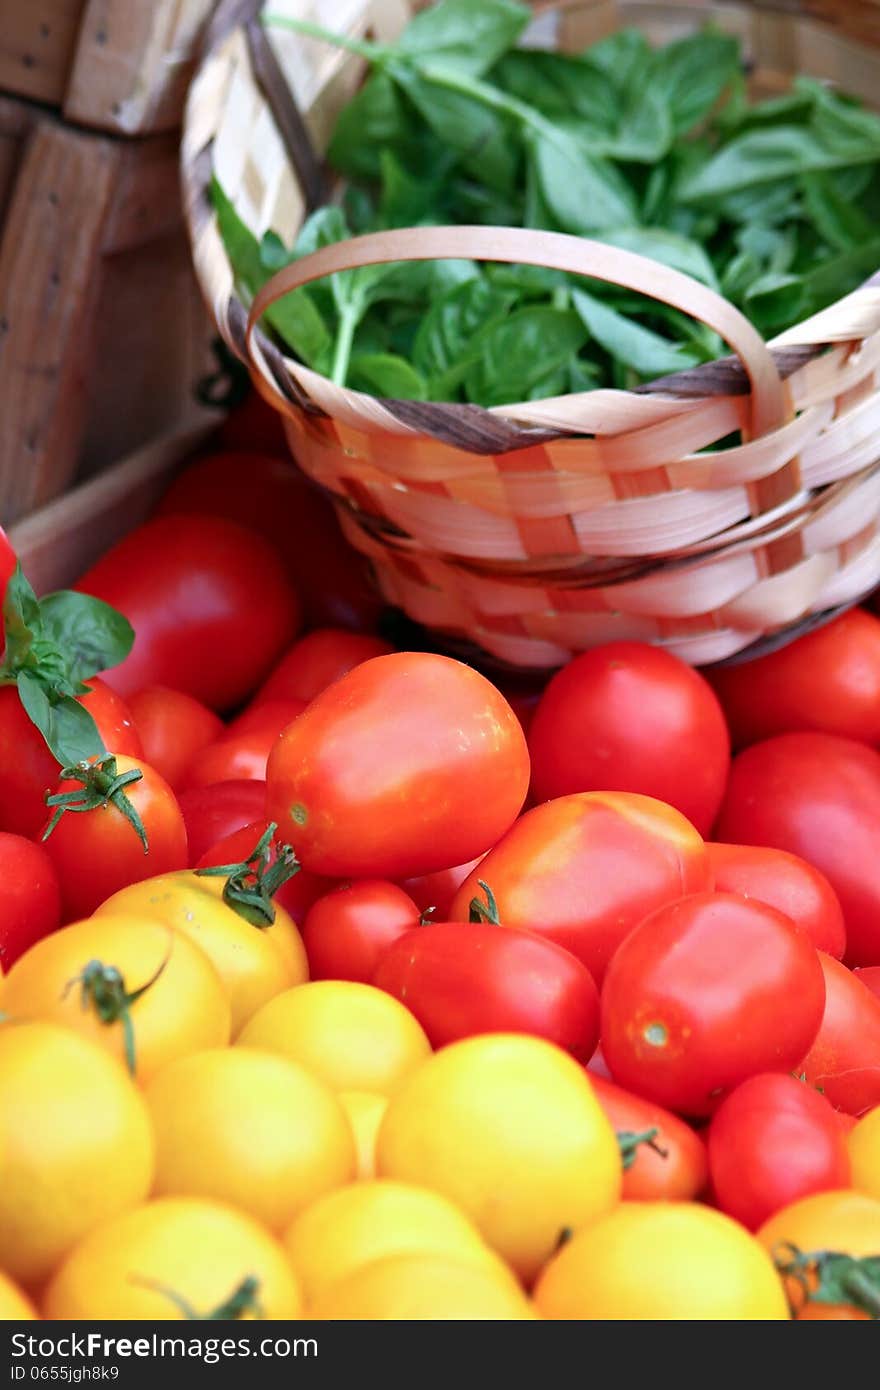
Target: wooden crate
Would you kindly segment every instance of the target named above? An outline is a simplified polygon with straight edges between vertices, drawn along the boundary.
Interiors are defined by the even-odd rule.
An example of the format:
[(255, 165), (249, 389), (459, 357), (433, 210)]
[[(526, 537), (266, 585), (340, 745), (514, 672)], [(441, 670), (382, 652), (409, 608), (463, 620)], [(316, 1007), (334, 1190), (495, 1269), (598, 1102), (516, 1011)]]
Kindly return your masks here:
[(203, 28), (214, 7), (214, 0), (0, 0), (0, 90), (59, 107), (68, 120), (120, 134), (139, 134), (168, 130), (177, 126)]
[(63, 492), (73, 482), (173, 427), (191, 414), (195, 384), (209, 366), (212, 332), (191, 267), (180, 204), (176, 136), (169, 134), (128, 141), (75, 129), (33, 104), (0, 97), (0, 522), (7, 525)]

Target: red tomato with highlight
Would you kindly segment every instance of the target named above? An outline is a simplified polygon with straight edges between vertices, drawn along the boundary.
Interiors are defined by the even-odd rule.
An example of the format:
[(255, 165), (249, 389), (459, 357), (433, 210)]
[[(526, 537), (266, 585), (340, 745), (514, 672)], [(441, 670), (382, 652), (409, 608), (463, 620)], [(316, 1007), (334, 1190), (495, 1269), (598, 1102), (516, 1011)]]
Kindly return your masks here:
[(718, 1207), (754, 1232), (768, 1219), (788, 1204), (811, 1194), (850, 1186), (850, 1166), (845, 1135), (829, 1102), (816, 1090), (791, 1075), (766, 1073), (750, 1077), (728, 1095), (712, 1118), (708, 1134), (708, 1151), (713, 1193)]
[(760, 845), (786, 850), (810, 862), (828, 878), (843, 908), (847, 938), (846, 961), (853, 965), (880, 964), (880, 795), (880, 754), (858, 742), (819, 733), (790, 733), (751, 746), (734, 758), (727, 792), (716, 828), (716, 838), (730, 843)]
[(452, 903), (456, 893), (463, 882), (482, 861), (482, 855), (465, 864), (404, 880), (400, 885), (413, 900), (421, 913), (433, 908), (434, 920), (443, 921), (450, 916)]
[[(589, 1077), (595, 1094), (618, 1136), (624, 1158), (623, 1199), (630, 1201), (694, 1201), (703, 1193), (708, 1181), (708, 1159), (704, 1142), (691, 1126), (667, 1109), (625, 1090), (591, 1069)], [(634, 1143), (635, 1138), (649, 1134), (653, 1129), (657, 1132), (651, 1142)]]
[(222, 734), (224, 727), (222, 719), (206, 706), (183, 692), (160, 686), (153, 686), (134, 693), (128, 702), (143, 748), (143, 757), (176, 791), (184, 782), (186, 772), (197, 754)]
[[(179, 804), (186, 824), (190, 866), (195, 865), (218, 840), (258, 821), (264, 829), (268, 822), (265, 814), (266, 802), (266, 784), (257, 780), (240, 780), (187, 789), (180, 793)], [(256, 844), (259, 834), (251, 846)], [(233, 862), (224, 859), (219, 862)]]
[(79, 579), (76, 589), (99, 597), (124, 614), (136, 630), (131, 654), (107, 676), (114, 689), (125, 695), (149, 685), (162, 684), (184, 692), (219, 712), (241, 703), (263, 680), (300, 625), (300, 604), (274, 548), (254, 531), (216, 516), (174, 516), (156, 518), (128, 534)]
[(805, 860), (781, 850), (763, 847), (708, 843), (707, 847), (716, 890), (739, 894), (769, 904), (788, 917), (809, 936), (816, 948), (839, 958), (843, 956), (846, 946), (846, 932), (842, 908), (836, 894), (825, 876)]
[(0, 832), (0, 974), (5, 974), (20, 956), (34, 943), (59, 927), (61, 919), (61, 893), (55, 866), (44, 847), (18, 835)]
[[(264, 819), (244, 826), (224, 836), (213, 844), (200, 856), (194, 867), (201, 868), (241, 863), (249, 859), (268, 827), (268, 822)], [(283, 883), (274, 896), (279, 905), (286, 910), (301, 929), (309, 908), (325, 893), (335, 886), (335, 880), (323, 878), (300, 869), (292, 878)], [(270, 863), (276, 859), (279, 842), (276, 836), (270, 844)]]
[(602, 994), (602, 1049), (612, 1075), (619, 1084), (676, 1111), (695, 1116), (710, 1115), (732, 1089), (751, 1076), (770, 1069), (791, 1070), (798, 1066), (819, 1031), (825, 1003), (825, 982), (818, 954), (806, 935), (774, 908), (730, 894), (705, 893), (683, 898), (657, 910), (629, 935), (610, 964)]
[(782, 733), (813, 730), (873, 743), (880, 743), (880, 620), (857, 607), (828, 623), (769, 654), (744, 663), (715, 668), (709, 676), (725, 710), (736, 745), (742, 746)]
[(708, 833), (720, 808), (730, 763), (730, 741), (722, 710), (708, 682), (696, 671), (663, 649), (638, 642), (619, 642), (597, 647), (577, 656), (551, 679), (536, 709), (529, 730), (533, 798), (542, 801), (578, 792), (611, 790), (647, 795), (670, 804), (688, 818), (702, 834)]
[(880, 1104), (880, 1001), (856, 974), (829, 956), (819, 953), (826, 984), (826, 1002), (820, 1029), (809, 1051), (797, 1070), (805, 1074), (810, 1085), (821, 1089), (831, 1105), (857, 1116)]
[[(46, 822), (45, 795), (55, 789), (60, 768), (40, 733), (25, 713), (15, 686), (0, 687), (0, 828), (32, 839)], [(92, 715), (105, 746), (112, 752), (138, 759), (142, 756), (142, 746), (128, 706), (102, 679), (96, 677), (89, 681), (90, 692), (78, 698)]]
[(331, 628), (313, 630), (298, 641), (282, 658), (256, 695), (255, 702), (297, 699), (308, 703), (335, 681), (359, 665), (375, 657), (392, 654), (394, 648), (380, 638), (360, 633)]
[(528, 755), (522, 728), (506, 701), (490, 682), (465, 664), (430, 653), (395, 653), (357, 666), (320, 694), (282, 734), (269, 756), (267, 810), (306, 868), (331, 876), (399, 879), (448, 867), (483, 853), (507, 831), (522, 806), (528, 786)]
[(388, 948), (404, 933), (419, 923), (419, 909), (403, 890), (392, 883), (376, 880), (360, 880), (336, 886), (316, 901), (309, 909), (302, 932), (308, 958), (310, 979), (348, 980), (371, 983), (376, 969)]
[(190, 765), (186, 781), (186, 786), (207, 786), (219, 782), (243, 779), (257, 779), (265, 782), (269, 755), (282, 730), (305, 709), (304, 702), (289, 700), (268, 702), (264, 705), (253, 705), (228, 726), (220, 738), (199, 753)]
[(857, 979), (880, 999), (880, 966), (856, 968), (853, 973)]
[(478, 879), (486, 881), (495, 895), (502, 926), (532, 930), (555, 941), (579, 957), (599, 986), (614, 952), (647, 914), (683, 895), (711, 888), (712, 882), (706, 848), (698, 832), (679, 812), (660, 802), (634, 794), (593, 792), (564, 797), (534, 808), (521, 817), (462, 884), (453, 901), (451, 917), (467, 922), (471, 899), (479, 892)]

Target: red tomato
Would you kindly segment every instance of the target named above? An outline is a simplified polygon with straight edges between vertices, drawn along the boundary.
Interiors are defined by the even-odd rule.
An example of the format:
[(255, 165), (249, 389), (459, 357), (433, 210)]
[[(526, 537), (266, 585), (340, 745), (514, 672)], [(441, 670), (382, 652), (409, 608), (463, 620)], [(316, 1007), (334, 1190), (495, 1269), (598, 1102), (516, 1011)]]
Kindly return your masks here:
[(287, 443), (281, 416), (254, 389), (250, 389), (244, 400), (233, 408), (223, 421), (217, 433), (217, 441), (224, 449), (249, 451), (255, 450), (284, 457), (287, 453)]
[(711, 1114), (726, 1094), (749, 1077), (772, 1068), (789, 1071), (798, 1065), (818, 1033), (824, 1009), (825, 985), (818, 954), (807, 937), (775, 908), (730, 894), (705, 893), (683, 898), (656, 911), (628, 936), (609, 966), (602, 995), (602, 1048), (613, 1078), (622, 1085), (675, 1110), (698, 1116)]
[(739, 894), (768, 904), (787, 916), (808, 935), (816, 947), (838, 958), (843, 956), (846, 945), (846, 930), (840, 902), (826, 877), (803, 859), (781, 850), (762, 847), (708, 843), (707, 847), (716, 890)]
[[(185, 868), (188, 864), (186, 826), (177, 801), (169, 785), (147, 763), (117, 756), (116, 771), (120, 775), (139, 767), (143, 777), (125, 787), (125, 793), (142, 820), (149, 845), (146, 852), (134, 827), (113, 802), (107, 802), (89, 811), (65, 811), (44, 844), (57, 872), (61, 888), (63, 921), (68, 922), (89, 916), (105, 899), (126, 886), (160, 874)], [(79, 791), (86, 795), (79, 781), (63, 780), (58, 785), (58, 792)]]
[(315, 699), (282, 734), (269, 758), (267, 811), (308, 869), (327, 875), (397, 879), (445, 868), (481, 854), (497, 841), (511, 825), (523, 803), (528, 783), (528, 753), (520, 724), (500, 693), (479, 673), (457, 661), (428, 653), (401, 653), (376, 658), (354, 668)]
[(749, 747), (734, 759), (727, 794), (716, 828), (716, 838), (733, 843), (771, 846), (800, 855), (827, 876), (842, 906), (846, 927), (848, 963), (859, 965), (880, 964), (880, 816), (880, 755), (860, 743), (818, 733), (791, 733)]
[(400, 885), (415, 902), (420, 912), (434, 908), (434, 919), (441, 921), (449, 917), (454, 896), (462, 883), (481, 862), (484, 856), (479, 857), (465, 864), (404, 880)]
[(198, 459), (172, 483), (158, 510), (160, 514), (208, 514), (239, 522), (266, 538), (277, 550), (303, 603), (304, 616), (309, 625), (329, 624), (359, 628), (373, 628), (381, 611), (381, 600), (366, 561), (344, 539), (331, 503), (289, 460), (262, 453), (218, 453)]
[(880, 966), (867, 967), (857, 968), (853, 972), (857, 979), (880, 999)]
[(393, 648), (386, 642), (374, 636), (331, 628), (323, 628), (311, 632), (294, 644), (277, 665), (255, 697), (255, 702), (297, 699), (308, 703), (335, 681), (359, 665), (375, 657), (392, 654)]
[[(200, 857), (193, 867), (200, 868), (240, 863), (248, 859), (267, 829), (268, 822), (264, 819), (251, 823), (224, 836), (212, 844)], [(274, 896), (279, 905), (287, 911), (300, 928), (305, 920), (307, 911), (318, 898), (336, 885), (334, 880), (323, 878), (300, 869), (294, 876), (282, 885)], [(277, 855), (278, 841), (276, 837), (271, 846), (271, 858), (273, 862)]]
[(252, 706), (228, 727), (222, 737), (200, 752), (191, 762), (186, 779), (186, 786), (207, 786), (219, 782), (244, 779), (266, 780), (268, 757), (281, 732), (306, 707), (302, 701), (273, 701), (262, 705)]
[(766, 1073), (750, 1077), (728, 1095), (712, 1118), (708, 1136), (708, 1152), (713, 1191), (717, 1206), (753, 1232), (787, 1204), (815, 1193), (850, 1186), (850, 1166), (845, 1135), (838, 1122), (835, 1111), (817, 1090), (790, 1075)]
[(0, 832), (0, 974), (5, 973), (32, 944), (57, 928), (61, 920), (61, 894), (55, 867), (44, 847), (18, 835)]
[(198, 753), (223, 733), (224, 726), (218, 715), (188, 694), (162, 686), (151, 686), (135, 693), (129, 698), (129, 705), (143, 748), (143, 757), (176, 791), (183, 783), (188, 767)]
[(740, 746), (785, 732), (811, 730), (844, 736), (875, 744), (880, 742), (880, 620), (858, 607), (770, 654), (742, 664), (716, 668), (709, 674), (727, 715), (736, 744)]
[(389, 946), (419, 922), (419, 909), (403, 890), (392, 883), (376, 880), (359, 880), (337, 886), (316, 901), (309, 909), (302, 932), (308, 958), (310, 979), (348, 980), (371, 983), (377, 966)]
[(821, 1089), (832, 1105), (853, 1115), (859, 1115), (880, 1104), (880, 1000), (860, 981), (858, 976), (830, 956), (819, 953), (826, 983), (826, 1002), (820, 1029), (809, 1051), (797, 1070), (804, 1073), (810, 1085)]
[(433, 923), (407, 932), (384, 953), (372, 982), (405, 1004), (423, 1028), (434, 1049), (473, 1035), (488, 1033), (526, 1033), (547, 1039), (582, 1061), (588, 1060), (596, 1046), (599, 1029), (599, 997), (594, 981), (584, 966), (569, 952), (536, 934), (485, 923)]
[(487, 882), (495, 895), (502, 925), (534, 931), (557, 942), (582, 960), (599, 986), (615, 950), (647, 914), (682, 895), (710, 888), (712, 883), (705, 846), (696, 829), (679, 813), (665, 804), (633, 793), (580, 793), (541, 805), (524, 814), (464, 882), (453, 900), (451, 915), (455, 920), (468, 920), (470, 900), (478, 893), (478, 878)]
[(169, 516), (156, 519), (130, 532), (82, 577), (75, 588), (104, 599), (128, 618), (136, 632), (132, 653), (107, 676), (114, 688), (124, 695), (152, 684), (165, 684), (189, 694), (216, 710), (224, 710), (240, 703), (260, 684), (300, 625), (299, 603), (274, 549), (259, 535), (231, 521), (212, 516)]
[[(17, 690), (12, 686), (0, 687), (0, 829), (29, 837), (35, 836), (46, 822), (45, 794), (54, 788), (60, 769), (43, 738), (24, 711)], [(92, 715), (105, 745), (109, 750), (137, 759), (142, 756), (142, 747), (127, 704), (98, 677), (89, 681), (90, 693), (79, 698)]]
[(252, 702), (243, 712), (230, 722), (220, 737), (236, 738), (242, 735), (271, 730), (277, 735), (303, 711), (306, 706), (306, 701), (290, 698), (258, 703)]
[[(180, 794), (179, 803), (186, 824), (190, 865), (195, 865), (218, 840), (258, 821), (264, 829), (267, 822), (265, 814), (266, 784), (254, 779), (219, 783), (185, 790)], [(259, 834), (250, 847), (256, 844)], [(221, 863), (234, 861), (223, 859)]]
[(730, 762), (729, 735), (718, 700), (703, 677), (676, 657), (656, 647), (636, 642), (620, 642), (597, 647), (578, 656), (554, 676), (537, 706), (529, 731), (533, 797), (541, 801), (577, 792), (610, 790), (640, 793), (667, 802), (688, 818), (702, 834), (709, 831), (721, 804)]
[[(5, 532), (0, 527), (0, 607), (5, 595), (6, 586), (16, 567), (17, 559), (15, 552), (11, 545)], [(0, 637), (0, 650), (2, 650), (2, 637)]]
[[(624, 1168), (622, 1196), (624, 1200), (637, 1201), (653, 1200), (692, 1201), (701, 1195), (708, 1183), (708, 1162), (705, 1144), (698, 1134), (682, 1119), (662, 1107), (626, 1091), (590, 1068), (589, 1076), (595, 1095), (618, 1135), (626, 1163), (626, 1146), (629, 1150), (629, 1164)], [(631, 1139), (651, 1132), (657, 1131), (652, 1143), (624, 1146), (624, 1135)]]

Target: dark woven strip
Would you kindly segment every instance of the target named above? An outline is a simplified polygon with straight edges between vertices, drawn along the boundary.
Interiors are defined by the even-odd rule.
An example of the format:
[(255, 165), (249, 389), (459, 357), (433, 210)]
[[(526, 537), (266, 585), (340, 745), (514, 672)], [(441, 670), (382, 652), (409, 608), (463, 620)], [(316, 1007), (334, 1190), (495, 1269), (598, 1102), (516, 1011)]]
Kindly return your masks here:
[(310, 211), (326, 201), (325, 179), (322, 164), (315, 150), (308, 130), (261, 22), (257, 17), (244, 26), (255, 76), (272, 113), (277, 128), (302, 188), (307, 206)]
[(559, 431), (526, 428), (491, 413), (480, 406), (454, 403), (437, 403), (382, 398), (382, 404), (395, 418), (417, 430), (452, 446), (472, 453), (497, 454), (554, 441), (561, 436)]

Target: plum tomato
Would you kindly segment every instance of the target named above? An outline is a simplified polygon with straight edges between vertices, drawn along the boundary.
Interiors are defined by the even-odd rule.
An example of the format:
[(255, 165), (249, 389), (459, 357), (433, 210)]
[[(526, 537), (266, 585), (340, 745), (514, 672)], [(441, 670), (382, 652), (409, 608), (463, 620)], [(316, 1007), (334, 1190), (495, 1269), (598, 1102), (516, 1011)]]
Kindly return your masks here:
[(360, 664), (375, 657), (391, 654), (394, 649), (386, 641), (374, 636), (333, 628), (321, 628), (310, 632), (296, 642), (279, 661), (254, 698), (254, 705), (267, 701), (298, 700), (308, 703), (335, 681)]
[(824, 874), (799, 856), (781, 850), (758, 846), (729, 845), (709, 842), (707, 847), (716, 890), (735, 893), (767, 903), (788, 917), (809, 936), (816, 948), (839, 958), (843, 956), (846, 945), (846, 933), (843, 912), (836, 894)]
[(203, 704), (183, 692), (160, 686), (151, 686), (133, 694), (128, 702), (146, 760), (176, 791), (183, 785), (186, 772), (197, 754), (223, 734), (224, 726), (219, 716)]
[(820, 952), (819, 956), (825, 978), (826, 999), (822, 1022), (815, 1040), (798, 1069), (814, 1087), (820, 1088), (831, 1104), (841, 1110), (857, 1116), (880, 1104), (880, 1000), (860, 981), (859, 976), (831, 957)]
[(336, 886), (315, 901), (308, 911), (302, 933), (309, 962), (310, 979), (348, 980), (372, 983), (376, 968), (389, 946), (419, 922), (419, 909), (401, 887), (379, 880), (359, 880)]
[(21, 836), (0, 831), (0, 974), (7, 973), (16, 960), (37, 941), (57, 929), (61, 919), (61, 898), (59, 882), (53, 861), (43, 846)]
[(625, 1090), (595, 1071), (590, 1067), (589, 1076), (595, 1094), (616, 1132), (624, 1164), (622, 1197), (626, 1201), (695, 1201), (704, 1191), (708, 1182), (708, 1160), (704, 1141), (688, 1123), (667, 1109)]
[[(268, 822), (264, 819), (253, 822), (218, 839), (200, 856), (194, 867), (199, 869), (245, 862), (268, 828)], [(274, 895), (275, 900), (287, 912), (298, 926), (302, 926), (309, 908), (326, 892), (335, 886), (335, 881), (323, 878), (301, 869), (292, 877), (282, 884)], [(274, 862), (277, 857), (279, 842), (276, 836), (270, 844), (270, 862)]]
[[(186, 825), (190, 865), (198, 864), (217, 841), (258, 821), (264, 829), (268, 821), (265, 815), (266, 801), (266, 783), (248, 779), (215, 783), (208, 787), (196, 787), (180, 792), (179, 805)], [(252, 850), (258, 836), (247, 847)], [(236, 861), (224, 859), (220, 863)]]

